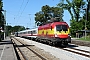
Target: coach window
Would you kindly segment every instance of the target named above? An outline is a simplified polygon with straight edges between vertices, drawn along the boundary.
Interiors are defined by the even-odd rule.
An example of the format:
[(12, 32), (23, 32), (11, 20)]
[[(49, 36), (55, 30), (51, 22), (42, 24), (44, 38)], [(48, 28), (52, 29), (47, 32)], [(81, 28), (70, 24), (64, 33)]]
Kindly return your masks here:
[(22, 33), (25, 34), (25, 32)]
[(25, 34), (27, 33), (26, 31)]
[(36, 34), (36, 31), (34, 29), (33, 34)]
[(52, 31), (52, 27), (51, 25), (51, 29)]
[(24, 34), (22, 32), (19, 34)]
[(31, 36), (33, 33), (33, 31), (31, 31)]
[(31, 34), (31, 31), (28, 31), (28, 34)]
[(35, 34), (35, 31), (33, 31), (33, 34)]
[(26, 34), (26, 32), (23, 33)]
[(25, 34), (25, 33), (26, 32), (22, 33)]

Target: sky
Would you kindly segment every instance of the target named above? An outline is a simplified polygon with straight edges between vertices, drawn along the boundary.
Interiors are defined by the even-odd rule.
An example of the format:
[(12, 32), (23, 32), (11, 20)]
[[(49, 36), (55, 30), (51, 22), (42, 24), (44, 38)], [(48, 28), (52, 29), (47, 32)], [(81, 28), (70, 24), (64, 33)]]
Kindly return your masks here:
[[(47, 5), (51, 6), (49, 7), (54, 7), (52, 6), (56, 7), (57, 5), (60, 1), (61, 0), (3, 0), (3, 9), (6, 10), (6, 25), (16, 26), (17, 25), (23, 26), (27, 28), (34, 28), (35, 26), (35, 18), (34, 20), (35, 16), (35, 13), (41, 11), (41, 7)], [(63, 16), (64, 21), (68, 23), (69, 27), (70, 25), (70, 19), (71, 19), (70, 15), (68, 11), (64, 11), (64, 18)]]

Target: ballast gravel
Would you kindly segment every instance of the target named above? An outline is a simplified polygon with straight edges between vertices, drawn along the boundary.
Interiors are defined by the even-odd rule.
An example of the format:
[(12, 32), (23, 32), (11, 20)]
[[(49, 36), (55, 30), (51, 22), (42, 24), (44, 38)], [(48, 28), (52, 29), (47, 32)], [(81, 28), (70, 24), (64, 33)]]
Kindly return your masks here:
[[(39, 48), (46, 52), (49, 52), (47, 53), (51, 54), (60, 60), (90, 60), (90, 58), (80, 55), (67, 51), (63, 50), (62, 49), (51, 46), (37, 42), (30, 40), (17, 37), (15, 38), (18, 38), (26, 42), (28, 43), (26, 44), (33, 45), (34, 45)], [(86, 50), (87, 48), (87, 51), (90, 51), (90, 47), (81, 46), (77, 46), (76, 48)]]

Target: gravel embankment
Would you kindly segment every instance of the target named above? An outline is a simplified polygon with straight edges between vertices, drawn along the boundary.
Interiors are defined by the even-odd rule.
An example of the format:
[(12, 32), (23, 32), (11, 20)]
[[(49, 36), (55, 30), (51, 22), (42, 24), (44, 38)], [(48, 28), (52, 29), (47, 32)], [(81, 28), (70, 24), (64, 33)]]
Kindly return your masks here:
[[(21, 38), (17, 38), (17, 39), (27, 45), (31, 45), (27, 47), (31, 48), (30, 49), (36, 52), (47, 60), (59, 60), (59, 58), (57, 58), (53, 55), (47, 52), (42, 49), (37, 47), (37, 44), (34, 44), (34, 41), (26, 39)], [(29, 50), (27, 54), (24, 54), (28, 56), (29, 56), (29, 60), (30, 60), (31, 56), (30, 58), (30, 55), (27, 55), (29, 52)], [(36, 59), (39, 60), (41, 59)], [(24, 48), (23, 50), (25, 50)], [(32, 60), (32, 59), (31, 58), (31, 60)]]
[(71, 43), (74, 44), (82, 46), (85, 46), (90, 47), (90, 41), (86, 41), (74, 39), (73, 38)]
[[(39, 51), (42, 50), (43, 51), (43, 53), (46, 53), (48, 57), (50, 56), (49, 53), (51, 54), (51, 57), (53, 55), (53, 57), (55, 57), (58, 58), (59, 60), (90, 60), (90, 58), (67, 51), (66, 51), (59, 48), (53, 47), (53, 46), (49, 46), (50, 45), (42, 44), (42, 43), (39, 43), (31, 40), (33, 40), (21, 39), (27, 42), (28, 44), (35, 45), (36, 47), (38, 47), (37, 51), (39, 49), (41, 49)], [(86, 48), (87, 48), (87, 50), (90, 50), (90, 48), (87, 48), (87, 47)], [(77, 46), (80, 50), (81, 48), (80, 48)], [(83, 50), (85, 47), (82, 48)], [(47, 52), (47, 53), (46, 52)], [(55, 60), (55, 59), (54, 59)]]

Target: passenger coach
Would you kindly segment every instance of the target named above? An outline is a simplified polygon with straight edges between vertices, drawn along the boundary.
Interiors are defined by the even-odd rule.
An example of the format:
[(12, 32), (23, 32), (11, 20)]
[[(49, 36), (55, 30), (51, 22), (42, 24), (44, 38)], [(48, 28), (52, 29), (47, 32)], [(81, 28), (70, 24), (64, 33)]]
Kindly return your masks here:
[(21, 37), (26, 37), (31, 39), (35, 39), (37, 36), (38, 32), (38, 28), (34, 28), (36, 29), (25, 30), (18, 32), (18, 36)]

